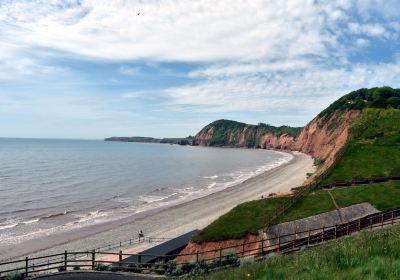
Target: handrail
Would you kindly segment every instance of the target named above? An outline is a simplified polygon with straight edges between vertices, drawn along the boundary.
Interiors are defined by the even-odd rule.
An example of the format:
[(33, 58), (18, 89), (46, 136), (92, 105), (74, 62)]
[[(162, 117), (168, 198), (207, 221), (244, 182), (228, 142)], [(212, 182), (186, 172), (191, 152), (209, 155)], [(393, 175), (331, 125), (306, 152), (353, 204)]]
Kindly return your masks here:
[[(229, 246), (194, 253), (166, 255), (138, 254), (128, 254), (121, 251), (117, 253), (111, 252), (93, 251), (89, 253), (86, 259), (71, 259), (71, 256), (78, 256), (86, 252), (66, 252), (55, 255), (58, 256), (63, 255), (63, 260), (55, 262), (50, 262), (43, 264), (35, 264), (34, 260), (51, 257), (55, 254), (38, 258), (25, 259), (25, 265), (8, 269), (2, 267), (13, 263), (19, 264), (22, 260), (0, 263), (0, 275), (8, 272), (23, 271), (25, 276), (35, 273), (46, 271), (53, 271), (62, 267), (65, 271), (69, 268), (77, 266), (91, 270), (95, 270), (97, 264), (111, 264), (116, 270), (126, 269), (130, 265), (143, 272), (142, 269), (159, 272), (162, 270), (151, 268), (155, 263), (143, 263), (139, 260), (144, 257), (151, 257), (160, 261), (157, 264), (158, 267), (167, 267), (167, 261), (180, 257), (184, 259), (179, 264), (187, 264), (191, 259), (207, 261), (220, 260), (227, 257), (221, 253), (225, 250), (231, 250), (237, 255), (242, 257), (249, 256), (258, 257), (262, 258), (266, 255), (277, 252), (288, 253), (298, 250), (303, 247), (308, 247), (313, 246), (367, 229), (371, 230), (400, 223), (400, 208), (396, 208), (368, 215), (353, 221), (337, 225), (310, 229), (293, 233), (280, 235), (276, 236)], [(95, 258), (104, 255), (119, 256), (118, 261), (109, 261)], [(134, 256), (138, 257), (138, 262), (127, 262), (122, 259), (127, 256)]]

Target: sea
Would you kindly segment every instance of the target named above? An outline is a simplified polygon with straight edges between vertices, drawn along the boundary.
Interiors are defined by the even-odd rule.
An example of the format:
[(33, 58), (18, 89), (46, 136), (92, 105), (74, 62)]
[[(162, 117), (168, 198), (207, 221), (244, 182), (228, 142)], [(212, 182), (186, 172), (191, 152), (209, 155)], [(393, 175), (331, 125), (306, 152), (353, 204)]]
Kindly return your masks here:
[(99, 140), (61, 140), (0, 138), (0, 246), (17, 244), (37, 238), (125, 218), (140, 213), (145, 214), (153, 210), (165, 208), (199, 198), (231, 187), (291, 160), (292, 156), (287, 153), (265, 150), (203, 147), (162, 144), (116, 142), (107, 142)]

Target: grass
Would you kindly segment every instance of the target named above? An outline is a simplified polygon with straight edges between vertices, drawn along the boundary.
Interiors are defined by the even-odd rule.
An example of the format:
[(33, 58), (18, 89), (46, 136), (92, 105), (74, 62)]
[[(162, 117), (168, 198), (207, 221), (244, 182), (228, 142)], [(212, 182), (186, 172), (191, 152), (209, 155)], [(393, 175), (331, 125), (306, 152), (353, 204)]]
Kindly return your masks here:
[(365, 109), (350, 129), (349, 142), (347, 149), (332, 171), (321, 183), (328, 183), (346, 180), (395, 175), (400, 174), (400, 110), (396, 109)]
[(331, 192), (340, 207), (344, 207), (363, 202), (368, 202), (376, 208), (381, 211), (387, 210), (396, 207), (400, 207), (400, 181), (393, 181), (387, 183), (362, 186), (355, 186), (347, 188), (339, 189), (332, 190)]
[(193, 241), (198, 242), (216, 240), (221, 240), (229, 238), (239, 237), (248, 232), (255, 233), (265, 225), (266, 217), (268, 214), (273, 212), (280, 204), (285, 202), (288, 198), (271, 198), (267, 199), (262, 199), (248, 202), (238, 205), (226, 214), (220, 217), (204, 229), (201, 235), (195, 237)]
[[(348, 147), (334, 168), (322, 183), (355, 179), (394, 175), (400, 174), (400, 109), (384, 109), (368, 108), (363, 110), (360, 116), (354, 123), (350, 130)], [(255, 233), (264, 227), (266, 218), (274, 213), (281, 203), (284, 203), (287, 198), (277, 198), (253, 201), (239, 205), (204, 229), (203, 233), (194, 240), (198, 242), (239, 237), (249, 232)], [(333, 190), (332, 192), (339, 206), (343, 207), (363, 202), (369, 202), (380, 210), (400, 206), (400, 198), (399, 183), (392, 183)], [(284, 222), (299, 219), (329, 211), (335, 209), (331, 199), (326, 191), (319, 191), (302, 198), (290, 209), (279, 218), (276, 222)], [(316, 159), (317, 163), (324, 159)]]
[(276, 221), (280, 223), (285, 222), (303, 218), (310, 216), (315, 215), (334, 210), (335, 207), (329, 194), (325, 191), (319, 191), (302, 198), (290, 208), (288, 212), (287, 212)]
[[(277, 208), (282, 203), (288, 198), (270, 198), (243, 203), (239, 205), (229, 212), (216, 220), (204, 229), (202, 234), (196, 237), (194, 241), (198, 242), (216, 240), (222, 240), (230, 238), (240, 237), (249, 232), (256, 233), (265, 226), (265, 215), (271, 215)], [(330, 190), (340, 208), (360, 203), (368, 202), (376, 208), (381, 211), (396, 207), (400, 207), (400, 181), (392, 181), (386, 183), (356, 186)], [(291, 221), (315, 215), (334, 210), (335, 208), (331, 198), (326, 190), (319, 190), (311, 194), (302, 198), (277, 220), (278, 223)]]
[(396, 226), (388, 229), (383, 229), (372, 232), (364, 232), (358, 235), (331, 242), (324, 245), (288, 255), (277, 255), (265, 261), (258, 263), (250, 263), (237, 268), (221, 271), (205, 277), (196, 279), (223, 280), (227, 279), (234, 280), (241, 280), (246, 279), (253, 280), (276, 279), (341, 279), (400, 279), (400, 227)]
[(385, 176), (400, 174), (400, 146), (395, 144), (391, 145), (369, 144), (355, 143), (350, 145), (337, 165), (330, 175), (322, 181), (322, 184), (346, 180)]

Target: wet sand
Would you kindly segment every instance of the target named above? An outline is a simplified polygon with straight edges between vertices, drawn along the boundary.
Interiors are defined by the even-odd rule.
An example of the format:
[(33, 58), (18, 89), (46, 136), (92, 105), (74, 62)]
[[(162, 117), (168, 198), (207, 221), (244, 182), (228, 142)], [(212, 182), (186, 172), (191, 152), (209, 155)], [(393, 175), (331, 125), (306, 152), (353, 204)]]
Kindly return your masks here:
[(306, 173), (314, 172), (313, 161), (311, 157), (300, 153), (294, 153), (291, 161), (237, 185), (211, 195), (165, 209), (140, 214), (121, 220), (98, 225), (49, 237), (29, 241), (16, 246), (0, 248), (0, 260), (6, 260), (28, 255), (33, 257), (67, 251), (86, 251), (109, 244), (136, 238), (139, 230), (143, 230), (146, 236), (159, 237), (168, 237), (172, 238), (195, 229), (202, 229), (220, 216), (231, 210), (235, 206), (243, 202), (260, 198), (261, 195), (267, 196), (269, 193), (284, 192), (301, 185), (306, 180)]

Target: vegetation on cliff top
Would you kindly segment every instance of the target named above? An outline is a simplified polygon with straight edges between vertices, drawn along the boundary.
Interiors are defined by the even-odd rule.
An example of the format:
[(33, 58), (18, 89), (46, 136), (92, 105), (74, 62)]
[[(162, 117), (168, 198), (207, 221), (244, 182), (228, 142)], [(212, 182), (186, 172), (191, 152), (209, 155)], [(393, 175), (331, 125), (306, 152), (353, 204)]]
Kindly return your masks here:
[(209, 144), (211, 146), (222, 146), (227, 145), (234, 146), (239, 143), (241, 134), (245, 134), (245, 146), (250, 148), (255, 147), (259, 147), (259, 141), (262, 136), (269, 133), (279, 136), (284, 135), (288, 135), (295, 138), (300, 134), (302, 127), (297, 127), (283, 126), (277, 127), (262, 123), (260, 123), (257, 125), (251, 125), (239, 122), (228, 120), (218, 120), (211, 123), (202, 129), (199, 134), (206, 133), (211, 129), (213, 130), (211, 138)]
[(354, 123), (350, 129), (349, 138), (343, 154), (331, 170), (322, 181), (322, 183), (327, 183), (346, 180), (395, 175), (400, 174), (400, 109), (383, 109), (369, 108), (364, 110)]
[[(366, 106), (350, 128), (349, 137), (343, 153), (336, 163), (323, 178), (321, 183), (328, 183), (338, 181), (395, 175), (400, 175), (400, 109), (393, 109), (396, 100), (395, 96), (400, 90), (394, 90), (390, 88), (377, 88), (368, 90), (364, 89), (348, 94), (327, 108), (338, 110), (355, 105), (349, 100), (358, 100), (356, 95), (359, 94), (368, 101), (362, 103)], [(238, 206), (206, 227), (201, 235), (197, 237), (195, 241), (219, 240), (241, 236), (247, 232), (255, 233), (265, 225), (266, 216), (272, 214), (278, 206), (285, 202), (286, 197), (260, 200), (245, 203)], [(333, 190), (332, 192), (340, 207), (344, 207), (363, 202), (369, 202), (380, 210), (385, 210), (389, 207), (400, 207), (400, 199), (396, 199), (400, 194), (400, 182), (348, 188), (340, 190)], [(284, 222), (322, 213), (334, 209), (331, 199), (326, 195), (326, 191), (321, 190), (300, 199), (296, 204), (277, 220), (277, 222)], [(329, 111), (325, 110), (324, 116)], [(322, 162), (324, 159), (316, 159)]]
[[(253, 263), (249, 262), (241, 267), (222, 271), (210, 275), (205, 279), (214, 280), (223, 280), (227, 279), (236, 280), (247, 279), (251, 280), (272, 279), (384, 279), (400, 279), (400, 227), (396, 226), (391, 228), (378, 230), (371, 232), (364, 232), (358, 235), (349, 237), (339, 240), (330, 242), (324, 245), (288, 255), (278, 255), (259, 263)], [(204, 277), (200, 277), (197, 279), (204, 279)]]
[(383, 109), (390, 108), (396, 108), (400, 109), (400, 89), (394, 89), (390, 87), (378, 87), (374, 88), (368, 89), (365, 88), (357, 90), (343, 96), (334, 102), (317, 116), (322, 118), (327, 119), (331, 116), (337, 111), (356, 110), (361, 110), (367, 108), (379, 108)]

